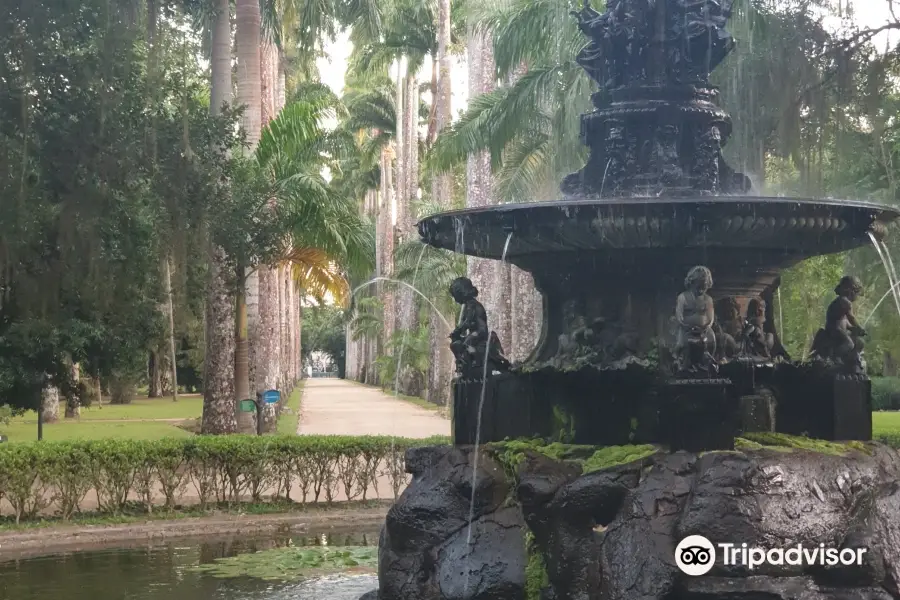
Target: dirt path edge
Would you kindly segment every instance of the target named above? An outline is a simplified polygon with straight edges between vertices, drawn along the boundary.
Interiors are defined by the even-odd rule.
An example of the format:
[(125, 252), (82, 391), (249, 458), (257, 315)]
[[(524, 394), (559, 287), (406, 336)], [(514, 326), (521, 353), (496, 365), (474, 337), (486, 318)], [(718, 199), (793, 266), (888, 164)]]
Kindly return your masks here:
[(180, 539), (201, 537), (211, 539), (232, 536), (258, 537), (279, 533), (284, 534), (321, 533), (380, 529), (390, 504), (386, 503), (375, 507), (344, 509), (324, 509), (287, 513), (258, 515), (248, 514), (228, 514), (123, 524), (88, 526), (64, 525), (24, 530), (0, 532), (0, 562), (64, 553), (119, 548), (141, 547)]

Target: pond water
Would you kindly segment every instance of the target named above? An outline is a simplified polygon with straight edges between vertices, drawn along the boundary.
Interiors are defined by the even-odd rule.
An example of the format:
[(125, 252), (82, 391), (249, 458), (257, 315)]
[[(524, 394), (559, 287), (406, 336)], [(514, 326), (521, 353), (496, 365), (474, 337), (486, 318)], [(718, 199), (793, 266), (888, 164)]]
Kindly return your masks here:
[(0, 562), (0, 600), (45, 600), (49, 598), (64, 598), (71, 600), (356, 600), (364, 593), (377, 587), (377, 577), (372, 574), (336, 574), (309, 578), (301, 581), (275, 582), (246, 577), (223, 579), (192, 570), (195, 566), (209, 563), (219, 558), (287, 546), (377, 546), (378, 532), (346, 534), (330, 534), (251, 539), (190, 540), (159, 543), (149, 547), (74, 553), (16, 561)]

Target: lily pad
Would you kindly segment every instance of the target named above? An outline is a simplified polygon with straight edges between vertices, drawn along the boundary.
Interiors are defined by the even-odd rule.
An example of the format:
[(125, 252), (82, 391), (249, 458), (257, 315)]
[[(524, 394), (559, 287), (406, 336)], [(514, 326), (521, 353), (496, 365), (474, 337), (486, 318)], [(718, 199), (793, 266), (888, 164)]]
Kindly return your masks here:
[(214, 562), (195, 566), (192, 570), (220, 578), (247, 577), (271, 581), (293, 581), (311, 576), (343, 571), (364, 572), (372, 571), (377, 565), (378, 553), (377, 547), (367, 546), (349, 547), (284, 547), (215, 560)]

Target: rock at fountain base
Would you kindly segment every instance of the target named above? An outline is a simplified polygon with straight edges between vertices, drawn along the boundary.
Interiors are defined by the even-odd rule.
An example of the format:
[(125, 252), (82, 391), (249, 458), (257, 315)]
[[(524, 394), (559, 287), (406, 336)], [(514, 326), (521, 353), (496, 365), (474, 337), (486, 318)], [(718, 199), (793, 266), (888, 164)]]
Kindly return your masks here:
[(475, 450), (471, 447), (436, 446), (408, 450), (406, 457), (407, 470), (414, 479), (388, 512), (379, 545), (379, 600), (520, 600), (524, 598), (525, 563), (524, 520), (519, 508), (509, 501), (515, 490), (501, 466), (483, 450), (478, 454), (473, 505), (473, 467), (475, 463)]
[[(388, 514), (379, 549), (379, 600), (522, 600), (536, 598), (614, 600), (900, 600), (900, 454), (880, 444), (848, 445), (821, 442), (822, 452), (762, 446), (735, 452), (645, 454), (647, 449), (620, 447), (602, 449), (591, 456), (583, 446), (562, 447), (523, 441), (486, 445), (480, 448), (472, 507), (473, 448), (431, 447), (408, 451), (407, 468), (415, 478)], [(819, 547), (866, 549), (862, 566), (825, 566), (761, 565), (752, 570), (718, 561), (708, 575), (690, 578), (679, 571), (674, 562), (674, 547), (687, 535), (705, 535), (713, 544), (732, 543), (768, 548)], [(474, 517), (470, 542), (467, 524), (470, 508)]]
[(663, 435), (666, 442), (673, 451), (682, 450), (693, 452), (716, 450), (733, 450), (738, 417), (737, 399), (732, 393), (730, 380), (725, 379), (696, 379), (692, 380), (672, 380), (664, 392), (664, 402), (661, 421), (664, 425)]

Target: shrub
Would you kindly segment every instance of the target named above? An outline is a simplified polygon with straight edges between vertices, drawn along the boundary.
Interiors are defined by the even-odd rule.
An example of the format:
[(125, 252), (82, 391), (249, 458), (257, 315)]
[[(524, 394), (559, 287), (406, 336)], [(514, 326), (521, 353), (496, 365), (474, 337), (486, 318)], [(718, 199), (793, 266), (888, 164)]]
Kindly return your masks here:
[(240, 436), (197, 436), (192, 438), (139, 441), (114, 439), (86, 441), (3, 444), (0, 448), (0, 497), (9, 501), (16, 519), (31, 518), (51, 506), (65, 520), (78, 512), (85, 496), (92, 492), (97, 496), (100, 513), (118, 514), (136, 499), (148, 513), (157, 505), (169, 510), (177, 506), (191, 483), (202, 507), (217, 502), (262, 501), (265, 497), (280, 498), (288, 496), (292, 488), (300, 490), (305, 500), (332, 502), (340, 495), (349, 500), (366, 499), (379, 492), (378, 480), (387, 477), (394, 499), (408, 479), (403, 467), (404, 452), (410, 447), (449, 443), (448, 438), (409, 439), (384, 436)]
[(900, 377), (873, 377), (872, 382), (873, 410), (900, 410)]

